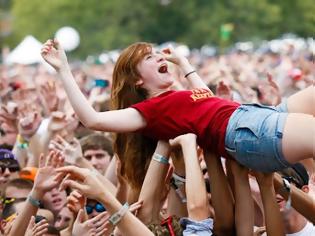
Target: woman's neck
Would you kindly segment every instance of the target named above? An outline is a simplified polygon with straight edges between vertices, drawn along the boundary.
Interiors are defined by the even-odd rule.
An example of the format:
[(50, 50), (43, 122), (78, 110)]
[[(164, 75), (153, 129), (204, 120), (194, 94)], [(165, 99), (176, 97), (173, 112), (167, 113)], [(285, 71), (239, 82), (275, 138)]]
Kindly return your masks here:
[(150, 91), (149, 94), (148, 98), (151, 98), (156, 97), (168, 91), (170, 91), (170, 88), (166, 88), (168, 89), (159, 89), (154, 91)]

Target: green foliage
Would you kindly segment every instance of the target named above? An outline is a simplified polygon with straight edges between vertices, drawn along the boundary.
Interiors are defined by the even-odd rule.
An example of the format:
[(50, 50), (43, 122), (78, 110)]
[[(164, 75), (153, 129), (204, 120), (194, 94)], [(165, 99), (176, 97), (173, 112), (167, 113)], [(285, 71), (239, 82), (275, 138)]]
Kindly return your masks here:
[(234, 29), (231, 34), (231, 38), (229, 42), (256, 39), (256, 38), (267, 39), (277, 37), (284, 33), (291, 32), (305, 37), (314, 36), (315, 28), (315, 5), (312, 0), (297, 1), (293, 0), (222, 0), (218, 1), (212, 0), (169, 0), (169, 5), (162, 5), (160, 0), (72, 0), (13, 0), (10, 4), (13, 18), (11, 35), (3, 40), (13, 47), (26, 35), (31, 34), (42, 41), (52, 37), (57, 30), (64, 26), (71, 26), (77, 29), (81, 37), (80, 47), (74, 52), (74, 56), (84, 56), (106, 50), (124, 47), (136, 41), (147, 41), (155, 43), (160, 43), (168, 41), (174, 41), (186, 43), (193, 47), (199, 47), (204, 44), (221, 44), (220, 33), (220, 28), (223, 24), (230, 23), (234, 25)]

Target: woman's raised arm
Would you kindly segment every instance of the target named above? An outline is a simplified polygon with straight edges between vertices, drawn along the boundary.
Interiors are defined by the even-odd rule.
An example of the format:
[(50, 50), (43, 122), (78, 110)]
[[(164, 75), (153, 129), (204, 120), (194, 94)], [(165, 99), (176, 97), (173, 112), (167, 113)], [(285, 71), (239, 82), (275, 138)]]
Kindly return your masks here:
[(85, 126), (92, 129), (113, 132), (128, 132), (137, 130), (141, 128), (145, 127), (146, 123), (143, 117), (137, 110), (130, 108), (114, 111), (100, 112), (96, 112), (87, 100), (76, 83), (69, 66), (65, 52), (56, 40), (48, 40), (42, 47), (41, 54), (45, 61), (55, 68), (58, 73), (59, 74), (66, 92), (73, 108), (81, 121)]

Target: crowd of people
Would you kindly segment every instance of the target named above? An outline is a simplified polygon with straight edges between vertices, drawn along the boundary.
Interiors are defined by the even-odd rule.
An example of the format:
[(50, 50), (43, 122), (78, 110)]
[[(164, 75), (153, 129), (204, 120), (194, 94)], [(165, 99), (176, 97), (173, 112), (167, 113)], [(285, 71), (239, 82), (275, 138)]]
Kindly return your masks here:
[(165, 235), (233, 235), (246, 236), (315, 235), (315, 69), (313, 52), (308, 48), (300, 49), (288, 44), (279, 52), (267, 51), (263, 53), (234, 51), (223, 55), (209, 56), (193, 53), (186, 58), (170, 46), (157, 51), (153, 45), (146, 43), (136, 43), (122, 51), (117, 61), (108, 61), (104, 64), (68, 63), (65, 52), (56, 40), (49, 40), (42, 46), (42, 57), (58, 73), (52, 73), (44, 64), (30, 65), (0, 65), (1, 76), (0, 85), (0, 168), (0, 235), (20, 236), (77, 235), (121, 235), (132, 236)]

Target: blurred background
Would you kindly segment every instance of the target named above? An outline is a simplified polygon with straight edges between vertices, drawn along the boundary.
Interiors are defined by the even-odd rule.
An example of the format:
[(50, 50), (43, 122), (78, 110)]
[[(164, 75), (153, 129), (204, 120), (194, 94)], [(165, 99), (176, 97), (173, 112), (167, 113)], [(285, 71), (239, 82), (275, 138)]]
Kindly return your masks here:
[(73, 1), (63, 0), (0, 0), (0, 44), (2, 49), (5, 45), (11, 48), (16, 47), (27, 35), (31, 35), (41, 42), (54, 36), (58, 29), (67, 26), (74, 28), (80, 36), (80, 43), (76, 49), (71, 51), (71, 56), (78, 58), (85, 57), (90, 54), (96, 54), (102, 51), (124, 48), (129, 44), (138, 41), (146, 41), (158, 44), (172, 41), (184, 44), (191, 48), (200, 48), (205, 45), (215, 47), (218, 52), (232, 46), (237, 42), (252, 42), (253, 46), (260, 45), (265, 40), (280, 38), (285, 34), (289, 33), (302, 38), (314, 37), (315, 31), (315, 5), (313, 0), (298, 1), (294, 0), (223, 0), (219, 1), (211, 0), (136, 0), (103, 1), (97, 0), (77, 0)]

